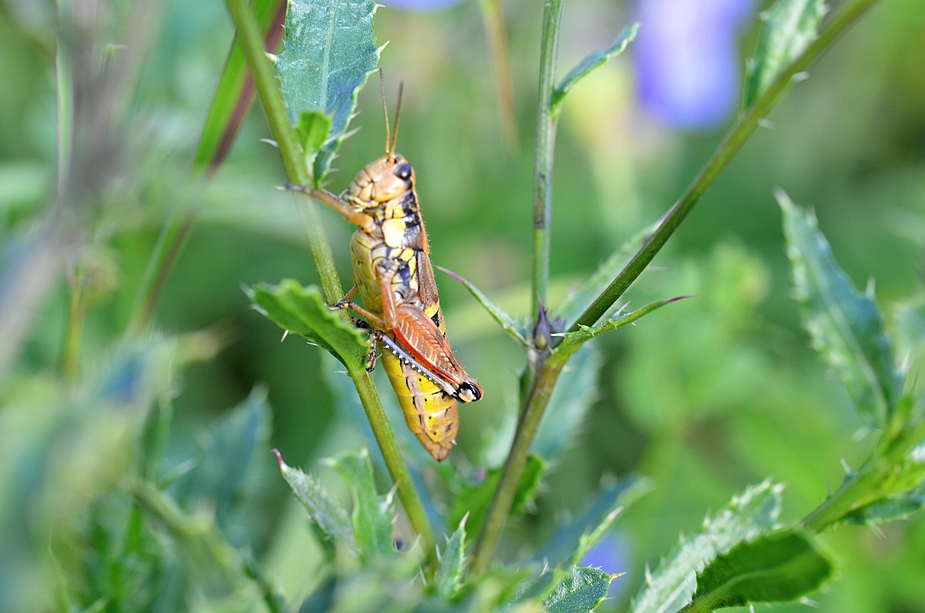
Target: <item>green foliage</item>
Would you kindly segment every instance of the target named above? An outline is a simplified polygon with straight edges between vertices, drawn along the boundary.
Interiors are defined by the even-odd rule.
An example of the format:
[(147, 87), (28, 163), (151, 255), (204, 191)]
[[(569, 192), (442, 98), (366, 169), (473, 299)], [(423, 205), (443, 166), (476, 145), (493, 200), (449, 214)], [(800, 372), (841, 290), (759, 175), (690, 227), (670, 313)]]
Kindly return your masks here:
[(568, 444), (576, 438), (585, 422), (585, 417), (591, 405), (597, 398), (598, 381), (601, 364), (600, 353), (592, 346), (586, 346), (581, 349), (569, 362), (559, 380), (550, 399), (546, 417), (540, 426), (530, 451), (549, 461), (553, 461), (560, 456)]
[(353, 532), (361, 562), (368, 564), (386, 560), (395, 554), (392, 537), (394, 519), (393, 506), (393, 491), (384, 496), (377, 495), (372, 468), (368, 453), (365, 449), (356, 453), (346, 453), (327, 461), (341, 476), (350, 490), (354, 503), (352, 517)]
[(542, 609), (548, 613), (587, 613), (593, 611), (606, 597), (611, 584), (616, 576), (597, 568), (585, 567), (578, 567), (573, 570), (570, 577), (562, 580), (549, 595), (542, 600)]
[(804, 323), (812, 338), (814, 346), (843, 380), (858, 412), (873, 425), (884, 426), (903, 391), (903, 375), (894, 369), (891, 345), (884, 332), (882, 318), (871, 296), (858, 293), (847, 276), (836, 264), (827, 241), (818, 230), (815, 219), (790, 201), (781, 191), (777, 198), (784, 214), (784, 223), (797, 297), (804, 308)]
[(818, 551), (808, 536), (789, 530), (762, 536), (752, 541), (738, 544), (727, 553), (718, 556), (698, 574), (697, 589), (692, 602), (684, 611), (712, 611), (716, 609), (734, 606), (744, 606), (754, 602), (783, 602), (795, 600), (818, 589), (832, 574), (832, 564)]
[[(280, 33), (276, 0), (228, 0), (235, 32), (220, 7), (171, 3), (157, 15), (104, 0), (93, 20), (63, 4), (38, 12), (13, 2), (0, 18), (0, 151), (0, 610), (146, 611), (493, 612), (624, 610), (623, 595), (601, 605), (618, 571), (643, 578), (642, 564), (668, 548), (661, 542), (746, 483), (770, 474), (789, 483), (788, 510), (810, 513), (791, 526), (779, 527), (780, 488), (769, 483), (749, 489), (676, 547), (640, 590), (635, 611), (697, 610), (792, 599), (815, 589), (831, 572), (816, 535), (839, 524), (874, 525), (909, 518), (878, 541), (846, 525), (835, 540), (845, 580), (819, 599), (822, 610), (920, 610), (922, 538), (914, 514), (925, 506), (925, 404), (915, 391), (925, 347), (922, 288), (909, 292), (916, 250), (880, 227), (885, 218), (919, 241), (921, 155), (896, 135), (912, 134), (922, 89), (916, 62), (921, 11), (914, 0), (898, 0), (851, 53), (829, 55), (835, 77), (810, 83), (798, 113), (781, 108), (777, 132), (715, 179), (782, 92), (780, 75), (802, 70), (874, 1), (852, 0), (818, 33), (822, 3), (779, 1), (769, 11), (742, 95), (746, 111), (699, 175), (695, 168), (710, 137), (624, 128), (635, 114), (622, 70), (572, 86), (628, 46), (635, 25), (553, 84), (561, 3), (546, 3), (540, 109), (507, 98), (502, 104), (541, 117), (533, 195), (556, 212), (532, 217), (537, 271), (534, 288), (512, 280), (530, 265), (526, 234), (530, 151), (502, 153), (483, 101), (485, 65), (458, 37), (472, 32), (472, 12), (384, 17), (401, 69), (417, 84), (403, 121), (403, 138), (417, 163), (435, 261), (450, 263), (490, 290), (504, 310), (462, 281), (517, 345), (489, 334), (484, 313), (462, 308), (452, 288), (441, 297), (455, 350), (485, 385), (486, 400), (459, 408), (463, 428), (451, 458), (438, 466), (405, 428), (386, 385), (381, 401), (363, 367), (370, 348), (365, 334), (325, 304), (341, 294), (335, 267), (347, 265), (342, 223), (328, 240), (313, 205), (279, 192), (278, 151), (289, 182), (332, 182), (331, 160), (342, 154), (347, 178), (381, 147), (381, 129), (363, 130), (356, 147), (340, 147), (359, 108), (356, 97), (380, 59), (373, 35), (374, 2), (291, 4), (287, 46), (277, 63), (289, 113), (261, 44)], [(798, 290), (816, 346), (841, 375), (876, 441), (864, 441), (870, 457), (855, 465), (851, 420), (843, 421), (793, 327), (779, 268), (779, 234), (765, 200), (774, 182), (810, 190), (851, 275), (876, 275), (882, 297), (902, 299), (888, 328), (871, 297), (855, 291), (809, 214), (782, 202)], [(242, 279), (256, 308), (286, 330), (308, 337), (347, 366), (292, 341), (281, 345), (239, 295)], [(511, 86), (535, 79), (535, 49), (512, 27)], [(501, 5), (485, 2), (500, 92), (507, 73)], [(545, 321), (509, 316), (530, 301), (548, 308), (599, 260), (606, 260)], [(818, 506), (819, 484), (840, 457), (852, 458), (843, 484)], [(271, 287), (258, 281), (308, 275), (302, 244), (306, 231), (321, 290), (288, 280)], [(889, 112), (873, 118), (849, 86), (863, 82)], [(564, 149), (554, 153), (556, 121), (566, 94), (577, 110), (563, 126)], [(312, 473), (280, 464), (283, 480), (272, 474), (271, 442)], [(668, 251), (661, 248), (709, 186), (710, 194)], [(331, 455), (339, 477), (321, 486), (317, 458)], [(361, 99), (367, 128), (379, 125), (379, 97)], [(249, 115), (248, 61), (264, 112)], [(608, 547), (619, 548), (615, 568), (588, 567)], [(681, 294), (697, 298), (627, 327)], [(624, 512), (650, 484), (659, 486), (638, 514)], [(504, 6), (511, 23), (529, 23), (526, 7)], [(368, 435), (370, 452), (353, 453), (356, 427)], [(698, 177), (665, 214), (683, 176)], [(259, 144), (266, 117), (277, 151)], [(201, 330), (164, 341), (156, 329)], [(483, 451), (491, 434), (509, 460)], [(619, 336), (585, 344), (608, 330), (626, 326)], [(639, 470), (650, 478), (603, 479)], [(608, 259), (606, 249), (635, 234)], [(218, 82), (213, 103), (203, 85)], [(47, 118), (57, 105), (57, 135)], [(659, 269), (641, 275), (658, 253)]]
[(561, 112), (561, 104), (565, 97), (575, 84), (593, 71), (611, 59), (621, 54), (635, 38), (639, 27), (637, 22), (624, 28), (610, 45), (594, 52), (585, 57), (571, 70), (566, 75), (554, 89), (550, 106), (551, 115), (556, 116)]
[[(249, 74), (244, 56), (239, 41), (235, 40), (231, 47), (208, 114), (205, 119), (202, 132), (193, 160), (193, 165), (201, 169), (212, 163), (223, 144), (230, 145), (230, 141), (222, 142), (231, 135), (226, 133), (232, 121), (243, 121), (243, 115), (237, 119), (234, 114), (241, 111), (239, 107), (245, 94), (245, 84)], [(281, 0), (256, 0), (251, 4), (262, 33), (267, 32)]]
[[(336, 151), (347, 134), (347, 128), (355, 110), (358, 92), (378, 65), (379, 51), (375, 43), (373, 25), (377, 4), (372, 0), (350, 0), (333, 4), (316, 0), (297, 0), (290, 2), (286, 22), (286, 49), (278, 56), (277, 65), (283, 93), (292, 123), (299, 127), (299, 135), (306, 159), (311, 168), (314, 185), (320, 186), (328, 173)], [(328, 117), (329, 124), (317, 119), (318, 113)]]
[(819, 25), (826, 11), (824, 0), (777, 0), (769, 9), (762, 14), (763, 24), (756, 53), (749, 61), (743, 90), (742, 103), (743, 109), (748, 109), (755, 101), (786, 68), (793, 60), (797, 58), (816, 37)]
[(780, 513), (782, 485), (767, 482), (751, 487), (735, 497), (727, 506), (711, 518), (707, 518), (701, 531), (682, 540), (654, 572), (646, 574), (646, 581), (637, 595), (632, 609), (633, 613), (672, 613), (680, 610), (691, 601), (696, 583), (696, 569), (705, 567), (719, 555), (729, 551), (740, 543), (753, 540), (773, 529)]
[[(447, 521), (450, 526), (460, 524), (463, 517), (468, 517), (467, 525), (470, 532), (477, 533), (482, 526), (494, 493), (501, 478), (502, 468), (493, 468), (488, 470), (483, 480), (477, 483), (471, 483), (458, 477), (451, 479), (451, 486), (454, 491), (453, 503), (447, 514)], [(547, 465), (546, 461), (538, 455), (533, 454), (529, 458), (516, 492), (511, 514), (516, 515), (524, 513), (535, 498)]]
[(557, 569), (569, 562), (573, 565), (578, 563), (596, 543), (611, 527), (619, 514), (628, 506), (652, 488), (648, 481), (635, 477), (628, 477), (615, 482), (599, 493), (583, 512), (570, 521), (560, 526), (545, 545), (536, 554), (535, 559)]
[(510, 336), (522, 346), (527, 347), (526, 333), (523, 325), (518, 323), (509, 315), (496, 305), (480, 290), (473, 284), (450, 270), (437, 266), (437, 268), (448, 274), (463, 285), (484, 308), (501, 327)]
[[(925, 508), (925, 482), (920, 484), (908, 490), (898, 494), (883, 497), (871, 503), (857, 509), (848, 514), (843, 520), (847, 523), (866, 525), (875, 525), (904, 519)], [(925, 479), (925, 475), (920, 473), (920, 477)]]
[(359, 550), (353, 534), (353, 527), (347, 512), (331, 499), (322, 487), (318, 480), (296, 468), (288, 467), (277, 451), (277, 456), (282, 474), (296, 496), (305, 507), (312, 519), (320, 529), (323, 537), (347, 548), (355, 554), (359, 554)]
[(343, 314), (328, 308), (319, 289), (314, 286), (304, 287), (296, 281), (287, 279), (276, 285), (261, 284), (245, 291), (257, 310), (286, 330), (304, 336), (328, 351), (346, 365), (348, 360), (358, 361), (365, 358), (369, 349), (369, 341), (365, 334), (344, 319)]
[(557, 323), (556, 328), (560, 328), (570, 324), (578, 319), (581, 315), (628, 263), (633, 254), (645, 243), (655, 229), (655, 225), (650, 225), (626, 241), (621, 242), (621, 246), (617, 249), (589, 276), (577, 287), (570, 292), (562, 303), (553, 310), (552, 319)]
[(461, 586), (463, 573), (466, 561), (465, 551), (466, 541), (466, 531), (465, 527), (467, 515), (459, 523), (458, 527), (448, 539), (445, 547), (440, 556), (440, 563), (434, 576), (433, 583), (433, 591), (441, 597), (448, 600), (456, 596)]

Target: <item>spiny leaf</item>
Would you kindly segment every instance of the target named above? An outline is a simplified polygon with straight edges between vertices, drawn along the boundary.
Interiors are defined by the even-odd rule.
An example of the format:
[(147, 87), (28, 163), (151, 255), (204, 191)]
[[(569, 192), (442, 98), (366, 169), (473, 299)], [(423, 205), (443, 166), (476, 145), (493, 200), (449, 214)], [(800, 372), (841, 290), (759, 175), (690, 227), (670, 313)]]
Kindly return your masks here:
[[(489, 506), (499, 483), (502, 469), (500, 467), (491, 469), (480, 483), (473, 485), (466, 482), (459, 481), (453, 485), (456, 495), (447, 517), (447, 524), (452, 525), (459, 523), (462, 517), (468, 514), (467, 526), (470, 532), (478, 534), (484, 521)], [(535, 496), (547, 463), (538, 455), (531, 454), (528, 458), (515, 494), (510, 515), (515, 516), (524, 512)]]
[(303, 150), (306, 160), (310, 167), (314, 166), (314, 162), (329, 136), (332, 124), (331, 118), (320, 111), (302, 111), (295, 126), (296, 136)]
[(639, 25), (638, 23), (633, 23), (622, 30), (614, 41), (604, 49), (597, 50), (587, 56), (567, 74), (553, 91), (550, 106), (550, 111), (553, 116), (559, 114), (562, 101), (574, 85), (588, 74), (625, 50), (630, 42), (635, 38)]
[(383, 496), (378, 495), (375, 485), (372, 466), (367, 449), (357, 452), (346, 453), (327, 461), (341, 476), (351, 491), (354, 503), (352, 518), (353, 530), (361, 562), (368, 564), (378, 559), (389, 558), (395, 555), (392, 536), (394, 518), (393, 503), (393, 493)]
[(440, 557), (440, 562), (433, 580), (434, 589), (437, 594), (446, 599), (450, 599), (454, 597), (461, 586), (461, 579), (465, 564), (465, 547), (466, 531), (465, 526), (468, 515), (463, 517), (453, 535), (447, 539), (447, 544)]
[(883, 320), (872, 298), (857, 292), (847, 275), (837, 266), (825, 237), (818, 230), (815, 218), (796, 205), (781, 191), (776, 195), (783, 212), (788, 255), (791, 261), (797, 297), (802, 304), (804, 324), (812, 338), (813, 344), (830, 366), (838, 372), (862, 417), (878, 426), (883, 426), (899, 399), (903, 388), (903, 376), (894, 369), (891, 345), (883, 330)]
[(542, 609), (548, 613), (587, 613), (593, 611), (604, 599), (607, 595), (610, 585), (618, 575), (614, 575), (597, 568), (587, 567), (575, 567), (570, 576), (562, 580), (542, 602)]
[(199, 436), (200, 447), (188, 461), (194, 463), (193, 468), (185, 472), (171, 483), (169, 491), (183, 509), (190, 512), (203, 507), (211, 508), (217, 525), (234, 545), (256, 545), (259, 534), (255, 534), (255, 502), (263, 498), (261, 488), (273, 466), (268, 456), (271, 424), (271, 413), (265, 390), (257, 388), (238, 406), (219, 417), (209, 429), (206, 436)]
[(884, 481), (880, 483), (874, 493), (876, 499), (849, 513), (844, 519), (847, 523), (872, 525), (902, 519), (920, 510), (925, 507), (925, 443), (922, 443), (911, 451), (906, 459)]
[(902, 494), (883, 498), (858, 509), (845, 516), (845, 522), (855, 524), (874, 525), (903, 519), (925, 508), (925, 482), (917, 487)]
[(576, 435), (590, 406), (598, 397), (598, 376), (602, 361), (598, 349), (586, 344), (565, 366), (557, 382), (547, 407), (546, 413), (531, 447), (531, 452), (539, 454), (548, 461), (554, 461)]
[(331, 310), (326, 306), (320, 289), (316, 286), (302, 287), (298, 282), (291, 279), (286, 279), (275, 286), (261, 284), (244, 290), (257, 310), (286, 330), (306, 337), (325, 349), (345, 364), (348, 359), (359, 361), (364, 360), (369, 351), (369, 339), (365, 334), (343, 319), (339, 313)]
[(819, 24), (826, 11), (823, 0), (778, 0), (761, 16), (764, 22), (759, 39), (756, 55), (749, 61), (743, 91), (742, 108), (747, 109), (789, 65), (816, 37)]
[(582, 326), (576, 332), (569, 332), (562, 335), (562, 341), (555, 349), (556, 353), (564, 355), (571, 355), (578, 351), (584, 343), (598, 336), (636, 322), (646, 315), (668, 304), (684, 299), (689, 297), (684, 296), (654, 301), (634, 311), (627, 313), (619, 313), (600, 324), (592, 327)]
[(467, 280), (453, 272), (443, 267), (435, 267), (449, 275), (457, 281), (463, 284), (476, 299), (497, 322), (501, 325), (504, 330), (522, 346), (526, 347), (527, 343), (521, 326), (511, 317), (495, 304), (482, 292), (477, 287)]
[(633, 613), (674, 613), (690, 602), (694, 590), (696, 573), (695, 568), (702, 568), (719, 554), (729, 550), (740, 542), (752, 540), (772, 529), (780, 512), (782, 485), (766, 482), (751, 487), (736, 497), (723, 509), (712, 518), (707, 519), (701, 531), (681, 541), (654, 573), (647, 573), (646, 581), (637, 595), (632, 609)]
[(606, 528), (602, 531), (601, 526), (610, 526), (618, 513), (627, 506), (631, 504), (651, 488), (650, 481), (633, 476), (621, 479), (601, 491), (592, 503), (579, 515), (567, 523), (559, 527), (548, 543), (534, 556), (535, 560), (544, 562), (552, 569), (558, 568), (570, 560), (574, 563), (583, 558), (587, 551), (581, 552), (582, 549), (590, 550), (606, 532)]
[(570, 326), (594, 301), (623, 269), (633, 256), (645, 243), (659, 225), (653, 223), (625, 242), (604, 261), (593, 274), (576, 289), (570, 293), (559, 307), (553, 310), (551, 318), (554, 322), (561, 322), (565, 326)]
[(694, 611), (710, 611), (720, 608), (745, 605), (761, 602), (783, 602), (792, 601), (816, 590), (831, 575), (832, 565), (814, 546), (808, 536), (788, 530), (761, 537), (751, 542), (741, 543), (725, 554), (720, 555), (702, 571), (697, 580), (698, 587), (691, 605), (684, 610)]
[(280, 466), (281, 473), (299, 500), (304, 505), (312, 519), (328, 540), (340, 543), (355, 553), (359, 553), (354, 537), (351, 522), (346, 511), (329, 498), (319, 482), (310, 475), (306, 474), (300, 470), (286, 465), (278, 451), (274, 450)]
[(317, 187), (327, 174), (336, 151), (346, 134), (348, 124), (355, 111), (357, 94), (378, 64), (380, 50), (376, 47), (373, 29), (374, 16), (377, 5), (373, 0), (341, 0), (332, 3), (321, 0), (290, 0), (286, 23), (286, 49), (278, 56), (277, 65), (283, 93), (292, 123), (297, 124), (305, 112), (321, 112), (331, 119), (330, 135), (313, 163), (313, 182)]

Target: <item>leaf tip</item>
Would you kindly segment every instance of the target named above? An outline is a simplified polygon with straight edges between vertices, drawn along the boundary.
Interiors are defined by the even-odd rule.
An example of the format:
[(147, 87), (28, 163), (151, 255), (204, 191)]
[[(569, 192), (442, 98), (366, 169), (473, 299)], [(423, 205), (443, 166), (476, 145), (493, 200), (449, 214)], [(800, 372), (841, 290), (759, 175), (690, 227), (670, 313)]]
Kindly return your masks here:
[(465, 284), (468, 282), (465, 279), (456, 273), (442, 266), (436, 265), (435, 267), (441, 271), (447, 274), (452, 278), (458, 282)]
[(279, 465), (281, 472), (285, 472), (285, 470), (289, 468), (284, 461), (279, 450), (275, 448), (271, 451), (275, 455)]

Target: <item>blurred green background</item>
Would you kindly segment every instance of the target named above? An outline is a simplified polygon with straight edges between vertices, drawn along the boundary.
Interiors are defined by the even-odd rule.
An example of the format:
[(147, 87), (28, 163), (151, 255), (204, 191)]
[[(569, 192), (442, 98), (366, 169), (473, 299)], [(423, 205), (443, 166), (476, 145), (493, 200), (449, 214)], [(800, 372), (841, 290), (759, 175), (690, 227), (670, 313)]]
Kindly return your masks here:
[[(855, 466), (869, 445), (838, 381), (826, 375), (799, 324), (773, 189), (782, 186), (795, 202), (813, 207), (839, 261), (860, 288), (875, 278), (878, 302), (885, 311), (922, 290), (922, 247), (925, 228), (925, 13), (921, 0), (884, 0), (816, 64), (808, 80), (796, 86), (726, 170), (626, 298), (635, 306), (655, 297), (694, 295), (596, 343), (603, 357), (596, 400), (571, 448), (550, 474), (533, 513), (508, 525), (507, 555), (589, 499), (604, 478), (636, 472), (653, 477), (656, 489), (620, 519), (614, 572), (626, 570), (608, 606), (620, 611), (650, 564), (744, 486), (769, 477), (787, 483), (783, 521), (800, 519), (842, 481), (841, 459)], [(224, 166), (206, 187), (187, 185), (184, 176), (228, 49), (233, 30), (223, 2), (158, 2), (148, 25), (152, 39), (124, 115), (125, 141), (118, 169), (122, 189), (89, 224), (91, 240), (76, 256), (87, 268), (91, 294), (77, 372), (91, 378), (122, 338), (148, 258), (168, 211), (201, 205), (199, 222), (166, 285), (154, 315), (155, 326), (169, 336), (205, 331), (223, 346), (213, 358), (187, 364), (173, 379), (173, 440), (182, 441), (262, 386), (274, 414), (271, 441), (291, 464), (315, 468), (320, 458), (363, 443), (353, 427), (336, 413), (323, 352), (292, 336), (281, 343), (279, 328), (250, 308), (241, 286), (293, 277), (307, 285), (315, 282), (299, 212), (290, 194), (274, 189), (285, 181), (259, 105), (253, 108)], [(505, 3), (518, 135), (515, 147), (503, 143), (490, 56), (478, 4), (470, 0), (442, 11), (416, 12), (380, 8), (376, 25), (389, 100), (405, 81), (398, 150), (414, 165), (434, 262), (468, 278), (511, 313), (529, 312), (533, 141), (541, 3), (512, 0)], [(624, 56), (580, 83), (566, 102), (558, 133), (552, 233), (553, 305), (622, 243), (665, 213), (716, 147), (723, 133), (673, 131), (640, 108), (631, 62)], [(46, 2), (0, 1), (0, 270), (9, 270), (53, 200), (55, 177), (54, 8)], [(834, 586), (814, 598), (820, 611), (909, 613), (925, 609), (925, 520), (914, 518), (875, 530), (843, 528), (824, 537), (841, 570)], [(486, 445), (516, 405), (516, 380), (524, 357), (460, 285), (437, 273), (452, 347), (487, 392), (484, 401), (461, 408), (460, 445), (449, 461), (463, 467), (485, 463)], [(30, 421), (9, 415), (17, 407), (41, 404), (60, 376), (70, 289), (58, 277), (0, 390), (0, 440), (15, 440)], [(307, 530), (294, 516), (285, 483), (270, 473), (256, 550), (292, 595), (305, 587)], [(606, 45), (632, 16), (622, 0), (565, 2), (559, 75), (592, 50)], [(356, 170), (382, 153), (384, 134), (379, 92), (374, 79), (359, 97), (358, 133), (344, 143), (329, 189), (343, 191)], [(322, 214), (342, 279), (350, 279), (347, 243), (353, 228), (327, 209)], [(114, 2), (101, 18), (117, 32), (133, 13), (132, 2)], [(743, 57), (755, 48), (757, 8), (740, 39)], [(9, 515), (0, 514), (0, 530), (14, 529)], [(7, 497), (8, 510), (23, 502)]]

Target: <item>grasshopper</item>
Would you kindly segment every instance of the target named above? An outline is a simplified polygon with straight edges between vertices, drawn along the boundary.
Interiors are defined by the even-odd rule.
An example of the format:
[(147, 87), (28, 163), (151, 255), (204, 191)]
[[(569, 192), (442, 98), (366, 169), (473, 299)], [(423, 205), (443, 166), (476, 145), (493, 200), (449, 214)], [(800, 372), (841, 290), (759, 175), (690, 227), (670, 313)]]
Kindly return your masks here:
[[(334, 308), (347, 308), (364, 318), (374, 340), (368, 368), (374, 368), (376, 344), (383, 347), (382, 360), (409, 427), (436, 460), (444, 460), (455, 443), (458, 426), (457, 400), (465, 403), (480, 400), (483, 389), (463, 368), (449, 345), (430, 258), (430, 249), (420, 210), (413, 167), (395, 150), (402, 90), (400, 86), (394, 133), (390, 134), (386, 110), (386, 155), (363, 167), (341, 196), (306, 186), (288, 185), (290, 189), (303, 192), (328, 205), (358, 227), (350, 241), (354, 286)], [(359, 292), (364, 307), (352, 301)]]

